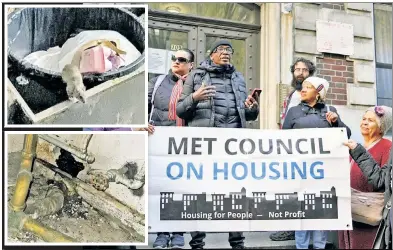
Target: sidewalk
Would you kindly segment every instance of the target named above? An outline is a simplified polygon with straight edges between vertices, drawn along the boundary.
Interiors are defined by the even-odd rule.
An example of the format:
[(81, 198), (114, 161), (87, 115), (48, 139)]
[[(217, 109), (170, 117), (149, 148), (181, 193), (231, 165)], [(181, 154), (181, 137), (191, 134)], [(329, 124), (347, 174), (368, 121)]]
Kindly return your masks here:
[[(284, 241), (278, 242), (270, 240), (269, 236), (272, 232), (244, 232), (245, 240), (245, 247), (255, 249), (295, 249), (295, 241)], [(229, 249), (231, 248), (228, 242), (228, 233), (207, 233), (205, 240), (205, 249)], [(149, 234), (148, 246), (142, 246), (136, 248), (138, 249), (152, 249), (154, 240), (156, 239), (156, 234)], [(188, 243), (191, 239), (190, 234), (185, 234), (185, 245), (184, 249), (191, 249)]]

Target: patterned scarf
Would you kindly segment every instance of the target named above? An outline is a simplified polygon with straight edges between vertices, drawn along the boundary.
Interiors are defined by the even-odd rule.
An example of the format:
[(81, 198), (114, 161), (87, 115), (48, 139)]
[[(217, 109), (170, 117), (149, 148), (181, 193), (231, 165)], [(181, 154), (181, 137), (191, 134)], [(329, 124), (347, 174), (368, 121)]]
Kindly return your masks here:
[(185, 126), (185, 121), (176, 116), (176, 106), (182, 92), (183, 88), (183, 84), (186, 79), (188, 75), (188, 74), (181, 76), (174, 73), (173, 74), (178, 77), (178, 80), (172, 90), (171, 97), (170, 96), (169, 106), (168, 119), (171, 120), (176, 120), (176, 126)]
[(289, 94), (285, 99), (283, 105), (283, 109), (281, 113), (281, 121), (280, 128), (281, 130), (286, 116), (287, 110), (288, 112), (287, 108), (290, 104), (291, 99), (293, 94), (294, 94), (295, 90), (292, 90)]

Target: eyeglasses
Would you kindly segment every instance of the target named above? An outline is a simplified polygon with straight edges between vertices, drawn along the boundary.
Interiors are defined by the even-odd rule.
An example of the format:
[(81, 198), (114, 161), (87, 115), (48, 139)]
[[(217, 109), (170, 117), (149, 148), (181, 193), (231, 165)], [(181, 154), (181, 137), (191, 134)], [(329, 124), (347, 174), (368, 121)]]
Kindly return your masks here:
[(178, 61), (180, 63), (187, 63), (191, 62), (186, 58), (182, 57), (175, 57), (173, 54), (171, 58), (172, 62), (174, 62)]
[(295, 70), (293, 71), (298, 72), (305, 72), (305, 73), (309, 72), (309, 70), (305, 68), (295, 68)]
[(217, 47), (219, 48), (216, 48), (215, 52), (222, 53), (225, 51), (229, 54), (233, 54), (234, 52), (234, 50), (230, 47), (225, 48), (221, 47)]

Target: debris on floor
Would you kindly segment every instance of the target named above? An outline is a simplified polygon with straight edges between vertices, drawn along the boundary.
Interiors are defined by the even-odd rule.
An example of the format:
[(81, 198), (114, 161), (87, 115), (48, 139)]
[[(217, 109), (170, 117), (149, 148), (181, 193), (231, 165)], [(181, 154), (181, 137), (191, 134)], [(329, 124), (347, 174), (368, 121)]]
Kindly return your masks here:
[[(87, 203), (79, 196), (76, 193), (68, 192), (66, 185), (62, 184), (61, 179), (57, 174), (54, 179), (52, 175), (44, 175), (45, 171), (41, 171), (38, 169), (33, 170), (33, 178), (27, 201), (26, 200), (27, 207), (34, 205), (39, 208), (39, 203), (36, 205), (35, 202), (40, 202), (47, 196), (50, 191), (56, 188), (61, 190), (64, 195), (64, 201), (60, 210), (56, 213), (40, 217), (35, 219), (40, 223), (71, 237), (78, 242), (137, 242), (139, 238), (132, 229), (127, 227), (119, 222), (99, 212)], [(43, 241), (31, 233), (25, 231), (21, 231), (14, 235), (8, 235), (9, 242), (19, 242), (30, 243)], [(8, 202), (11, 199), (15, 189), (15, 184), (17, 171), (9, 171), (8, 196)], [(19, 169), (20, 161), (20, 157), (14, 157), (10, 154), (8, 165), (9, 169)]]

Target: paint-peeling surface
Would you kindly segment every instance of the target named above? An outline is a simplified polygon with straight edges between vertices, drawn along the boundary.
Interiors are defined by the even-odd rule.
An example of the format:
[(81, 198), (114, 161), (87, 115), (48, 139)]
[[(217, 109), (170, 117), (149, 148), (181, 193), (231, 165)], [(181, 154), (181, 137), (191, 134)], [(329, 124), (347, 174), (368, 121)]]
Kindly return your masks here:
[[(87, 199), (80, 202), (76, 196), (74, 201), (67, 201), (59, 213), (39, 218), (40, 222), (62, 233), (72, 237), (79, 242), (97, 242), (96, 238), (101, 242), (143, 242), (145, 229), (145, 195), (147, 191), (144, 186), (138, 190), (131, 190), (120, 184), (110, 182), (109, 187), (105, 192), (119, 201), (121, 203), (111, 202), (97, 196), (96, 192), (103, 193), (86, 184), (90, 189), (83, 186), (77, 187), (78, 193)], [(50, 136), (57, 139), (75, 148), (83, 151), (88, 141), (87, 152), (95, 157), (95, 162), (91, 164), (85, 163), (85, 170), (79, 173), (78, 179), (83, 180), (87, 176), (87, 170), (100, 171), (104, 173), (110, 169), (118, 169), (128, 162), (136, 162), (136, 166), (131, 175), (145, 168), (145, 134), (104, 134), (94, 135), (88, 140), (89, 135), (59, 134)], [(17, 175), (20, 166), (24, 135), (8, 135), (8, 143), (9, 157), (7, 170), (8, 174), (8, 201), (13, 194)], [(34, 174), (32, 189), (28, 198), (28, 204), (32, 204), (36, 201), (44, 198), (51, 184), (46, 183), (48, 179), (57, 180), (61, 177), (42, 165), (41, 161), (37, 160), (34, 167), (33, 176)], [(39, 138), (36, 152), (39, 159), (43, 159), (54, 165), (59, 156), (60, 149), (47, 141)], [(9, 241), (16, 242), (40, 242), (40, 239), (31, 234), (24, 232), (8, 237)], [(102, 212), (98, 212), (93, 206), (99, 206), (102, 210), (111, 212), (112, 217), (103, 216)]]
[[(95, 157), (95, 162), (91, 164), (84, 163), (88, 168), (106, 171), (110, 169), (119, 169), (127, 162), (136, 162), (138, 166), (148, 168), (145, 164), (145, 148), (144, 135), (140, 134), (136, 135), (109, 134), (107, 135), (93, 135), (88, 145), (88, 153)], [(130, 190), (121, 184), (111, 183), (106, 192), (127, 205), (135, 209), (141, 214), (145, 214), (145, 196), (147, 193), (147, 187), (143, 186), (140, 190)], [(52, 164), (56, 164), (55, 160), (60, 156), (60, 149), (52, 144), (45, 141), (46, 140), (39, 139), (37, 147), (37, 157), (47, 161)], [(87, 139), (87, 135), (63, 134), (56, 135), (59, 139), (66, 142), (76, 148), (81, 150), (85, 147)], [(22, 149), (23, 135), (11, 135), (9, 138), (9, 148), (15, 151)], [(86, 178), (86, 170), (79, 173), (78, 178)], [(81, 160), (76, 158), (77, 162)]]

